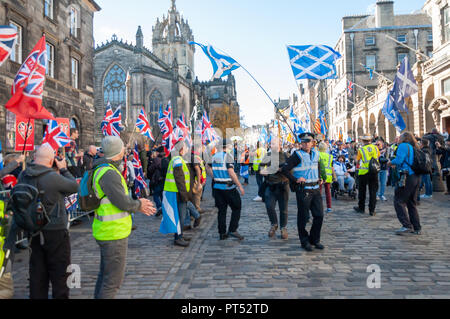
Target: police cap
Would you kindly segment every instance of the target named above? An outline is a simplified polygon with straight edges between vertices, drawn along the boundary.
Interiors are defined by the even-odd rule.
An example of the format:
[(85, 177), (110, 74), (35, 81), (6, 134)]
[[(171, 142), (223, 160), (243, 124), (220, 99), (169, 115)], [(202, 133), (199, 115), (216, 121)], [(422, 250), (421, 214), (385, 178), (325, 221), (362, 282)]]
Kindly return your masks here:
[(314, 140), (315, 136), (313, 133), (303, 133), (299, 135), (299, 138), (302, 143), (312, 142)]

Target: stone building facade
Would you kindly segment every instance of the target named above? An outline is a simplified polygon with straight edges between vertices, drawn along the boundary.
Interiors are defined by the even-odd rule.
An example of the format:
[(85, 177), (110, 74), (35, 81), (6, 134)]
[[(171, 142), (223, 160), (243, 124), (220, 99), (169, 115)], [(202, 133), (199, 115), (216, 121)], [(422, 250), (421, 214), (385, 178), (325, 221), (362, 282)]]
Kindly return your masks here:
[[(71, 126), (79, 129), (80, 135), (78, 143), (83, 148), (94, 142), (94, 115), (93, 56), (94, 41), (93, 36), (93, 22), (94, 14), (102, 9), (92, 0), (2, 0), (0, 4), (0, 24), (14, 26), (18, 31), (19, 36), (10, 59), (0, 67), (0, 105), (4, 106), (11, 97), (10, 93), (14, 78), (21, 65), (41, 37), (44, 32), (46, 36), (48, 59), (49, 59), (43, 99), (43, 105), (56, 117), (70, 118)], [(2, 145), (6, 152), (14, 151), (14, 137), (15, 115), (8, 111), (4, 107), (0, 107), (0, 133)], [(36, 121), (35, 146), (42, 142), (44, 121)]]
[[(176, 7), (175, 0), (173, 0), (167, 16), (163, 16), (162, 21), (158, 18), (153, 29), (152, 42), (153, 50), (146, 49), (143, 44), (144, 35), (141, 27), (138, 27), (135, 45), (119, 39), (114, 35), (111, 40), (96, 47), (94, 61), (94, 85), (96, 113), (96, 123), (100, 123), (104, 116), (108, 101), (114, 109), (122, 105), (122, 120), (127, 129), (128, 133), (132, 132), (140, 110), (144, 108), (154, 132), (155, 137), (158, 137), (159, 127), (157, 121), (160, 107), (166, 105), (170, 100), (173, 110), (174, 120), (183, 113), (189, 119), (192, 114), (197, 101), (207, 110), (225, 101), (238, 106), (236, 99), (236, 89), (234, 77), (230, 76), (227, 80), (218, 80), (207, 82), (199, 82), (195, 75), (194, 62), (195, 46), (188, 43), (194, 40), (193, 33), (189, 26), (188, 21), (181, 16)], [(96, 132), (96, 140), (100, 140), (102, 135), (98, 126)]]

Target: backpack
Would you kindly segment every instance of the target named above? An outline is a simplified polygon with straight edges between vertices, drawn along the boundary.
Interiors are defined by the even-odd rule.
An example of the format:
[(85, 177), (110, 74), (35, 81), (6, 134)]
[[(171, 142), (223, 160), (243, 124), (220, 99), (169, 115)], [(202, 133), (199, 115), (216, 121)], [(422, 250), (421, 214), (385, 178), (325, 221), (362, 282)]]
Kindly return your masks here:
[(15, 186), (11, 191), (10, 196), (9, 207), (13, 212), (13, 219), (17, 226), (27, 232), (33, 235), (41, 231), (50, 221), (50, 219), (45, 207), (42, 202), (41, 199), (45, 192), (38, 189), (37, 181), (37, 177), (30, 178), (29, 176), (24, 175), (20, 183)]
[[(411, 165), (407, 163), (417, 176), (418, 175), (424, 175), (431, 174), (432, 172), (432, 162), (430, 157), (428, 153), (426, 153), (419, 149), (414, 149), (413, 147), (414, 153), (413, 159), (414, 158), (412, 165)], [(408, 159), (410, 155), (410, 151), (408, 147)]]
[(369, 175), (376, 175), (380, 172), (381, 168), (381, 166), (379, 161), (380, 160), (376, 158), (372, 158), (369, 163)]
[(78, 195), (78, 199), (81, 211), (86, 212), (90, 212), (95, 210), (99, 208), (102, 198), (99, 199), (96, 194), (93, 185), (95, 174), (100, 168), (110, 166), (107, 164), (104, 164), (97, 166), (90, 170), (85, 173), (81, 181)]

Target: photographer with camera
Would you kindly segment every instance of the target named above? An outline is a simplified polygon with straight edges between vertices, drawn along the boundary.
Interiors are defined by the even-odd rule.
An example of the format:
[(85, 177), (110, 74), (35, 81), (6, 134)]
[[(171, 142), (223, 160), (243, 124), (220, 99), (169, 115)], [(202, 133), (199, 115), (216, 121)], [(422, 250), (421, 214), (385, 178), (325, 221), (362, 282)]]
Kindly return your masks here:
[(19, 175), (18, 184), (35, 184), (41, 193), (39, 198), (49, 218), (47, 225), (31, 240), (30, 270), (30, 299), (48, 299), (49, 281), (52, 285), (52, 295), (54, 299), (68, 299), (69, 295), (67, 267), (71, 264), (71, 251), (68, 227), (68, 215), (65, 208), (64, 197), (78, 192), (78, 185), (75, 179), (68, 170), (65, 159), (56, 158), (54, 150), (49, 145), (43, 145), (37, 150), (34, 161)]
[(408, 132), (404, 132), (400, 137), (397, 151), (396, 158), (389, 162), (388, 165), (392, 166), (399, 176), (399, 179), (395, 188), (394, 201), (394, 206), (399, 220), (402, 225), (400, 229), (396, 231), (396, 235), (404, 235), (413, 233), (417, 235), (421, 235), (421, 227), (419, 215), (417, 209), (417, 194), (420, 184), (421, 176), (415, 174), (411, 167), (414, 161), (414, 153), (417, 148), (418, 150), (418, 144), (412, 133)]
[(441, 156), (440, 160), (442, 171), (443, 178), (446, 180), (447, 190), (446, 195), (450, 195), (450, 138), (447, 138), (446, 143), (445, 145), (442, 145), (438, 142), (435, 143), (436, 149), (436, 154)]

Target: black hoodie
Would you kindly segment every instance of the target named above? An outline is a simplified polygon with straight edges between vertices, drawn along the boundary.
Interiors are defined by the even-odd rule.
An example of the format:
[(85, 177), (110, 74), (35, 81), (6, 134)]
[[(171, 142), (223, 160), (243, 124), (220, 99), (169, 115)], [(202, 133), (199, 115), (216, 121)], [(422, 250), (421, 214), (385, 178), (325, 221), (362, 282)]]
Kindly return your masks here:
[(39, 190), (45, 192), (41, 199), (44, 206), (50, 218), (50, 223), (42, 229), (48, 231), (68, 229), (68, 215), (65, 208), (64, 198), (78, 192), (78, 185), (75, 179), (66, 168), (61, 170), (61, 174), (57, 173), (54, 169), (32, 163), (27, 166), (26, 170), (21, 173), (18, 180), (18, 184), (23, 180), (24, 176), (29, 176), (26, 178), (37, 178), (37, 186)]

